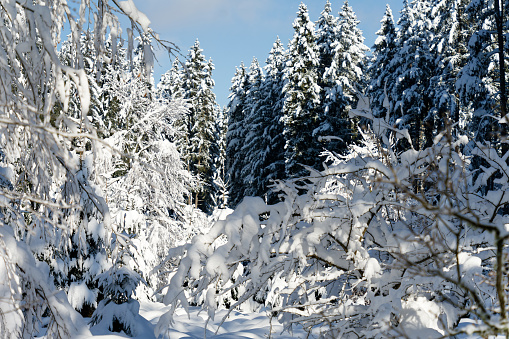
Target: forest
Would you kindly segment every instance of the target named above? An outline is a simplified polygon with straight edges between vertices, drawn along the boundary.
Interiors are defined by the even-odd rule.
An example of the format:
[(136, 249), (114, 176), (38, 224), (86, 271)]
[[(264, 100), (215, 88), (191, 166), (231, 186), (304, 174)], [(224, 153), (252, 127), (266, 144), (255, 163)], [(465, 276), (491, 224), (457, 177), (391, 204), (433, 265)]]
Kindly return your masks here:
[[(388, 4), (373, 47), (366, 47), (358, 18), (347, 0), (335, 16), (328, 0), (318, 18), (310, 18), (306, 4), (299, 4), (293, 24), (294, 34), (287, 46), (277, 37), (263, 66), (255, 57), (248, 67), (241, 62), (234, 72), (227, 107), (218, 106), (214, 92), (213, 61), (206, 57), (198, 39), (186, 52), (151, 30), (149, 18), (137, 9), (133, 1), (101, 0), (0, 0), (0, 201), (0, 338), (83, 338), (115, 332), (124, 337), (171, 338), (183, 312), (203, 311), (206, 325), (217, 318), (220, 327), (242, 312), (265, 315), (289, 336), (316, 338), (509, 338), (509, 151), (507, 107), (509, 58), (509, 0), (405, 0), (397, 23)], [(154, 76), (155, 48), (166, 50), (172, 64), (156, 83)], [(152, 325), (140, 312), (148, 306), (160, 309), (161, 314)]]

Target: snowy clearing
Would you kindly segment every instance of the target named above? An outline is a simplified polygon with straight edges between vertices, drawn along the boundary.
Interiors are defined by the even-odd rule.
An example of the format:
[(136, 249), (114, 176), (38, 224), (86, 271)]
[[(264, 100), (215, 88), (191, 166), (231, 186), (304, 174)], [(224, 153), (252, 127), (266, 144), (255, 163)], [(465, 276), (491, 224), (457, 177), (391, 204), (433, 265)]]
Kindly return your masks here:
[[(222, 326), (218, 329), (218, 325), (227, 311), (223, 310), (217, 312), (215, 320), (208, 323), (206, 335), (204, 332), (207, 316), (206, 312), (200, 312), (199, 307), (191, 307), (189, 317), (183, 309), (177, 310), (175, 314), (175, 324), (169, 332), (169, 337), (173, 339), (198, 338), (209, 338), (224, 339), (228, 338), (251, 339), (274, 338), (282, 339), (291, 338), (304, 338), (307, 334), (303, 331), (295, 331), (291, 333), (286, 332), (282, 333), (284, 327), (276, 321), (278, 319), (273, 319), (272, 324), (268, 317), (262, 313), (253, 313), (247, 314), (233, 311), (229, 317)], [(156, 339), (154, 333), (154, 329), (161, 315), (168, 311), (169, 307), (160, 303), (140, 302), (140, 315), (145, 321), (138, 324), (138, 335), (133, 338), (142, 339)], [(94, 338), (131, 338), (123, 333), (115, 333), (105, 330), (94, 328), (90, 330)], [(76, 339), (80, 339), (91, 338), (87, 335), (76, 337)]]

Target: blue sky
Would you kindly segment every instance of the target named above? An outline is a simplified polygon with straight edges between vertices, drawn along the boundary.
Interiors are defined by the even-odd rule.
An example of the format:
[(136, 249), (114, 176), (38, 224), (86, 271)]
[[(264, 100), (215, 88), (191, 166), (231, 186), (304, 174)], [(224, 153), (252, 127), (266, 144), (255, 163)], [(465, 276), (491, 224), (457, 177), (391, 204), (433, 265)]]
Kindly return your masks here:
[[(189, 49), (197, 38), (206, 57), (211, 58), (216, 67), (213, 75), (216, 85), (214, 91), (217, 97), (217, 101), (222, 107), (228, 103), (227, 97), (236, 66), (243, 61), (248, 67), (253, 57), (257, 57), (263, 66), (277, 35), (286, 46), (293, 34), (292, 25), (301, 0), (135, 0), (136, 6), (150, 18), (152, 29), (158, 33), (162, 39), (174, 42), (180, 47), (182, 55), (187, 55)], [(365, 44), (369, 47), (373, 46), (387, 2), (391, 7), (394, 15), (397, 19), (404, 0), (348, 0), (350, 4), (361, 22), (359, 26), (366, 39)], [(324, 7), (325, 0), (309, 0), (304, 2), (308, 7), (311, 20), (316, 21)], [(171, 61), (161, 50), (158, 54), (159, 63), (155, 70), (155, 79), (157, 83), (161, 75), (171, 67)], [(336, 17), (344, 1), (331, 0), (333, 13)]]

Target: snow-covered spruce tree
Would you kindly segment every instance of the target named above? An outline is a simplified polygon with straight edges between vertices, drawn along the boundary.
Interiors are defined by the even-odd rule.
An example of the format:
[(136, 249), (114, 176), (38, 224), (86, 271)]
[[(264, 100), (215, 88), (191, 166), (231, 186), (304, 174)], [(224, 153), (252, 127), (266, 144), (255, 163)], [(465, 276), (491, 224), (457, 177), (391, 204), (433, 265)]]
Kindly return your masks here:
[(215, 84), (214, 80), (212, 78), (212, 72), (215, 68), (212, 59), (209, 59), (207, 67), (209, 73), (209, 77), (207, 81), (208, 91), (208, 98), (214, 99), (210, 104), (212, 107), (212, 122), (209, 124), (212, 129), (212, 133), (211, 144), (209, 150), (211, 161), (211, 177), (208, 184), (208, 196), (207, 201), (208, 209), (206, 213), (211, 213), (218, 208), (217, 204), (220, 200), (219, 195), (224, 195), (224, 193), (227, 188), (225, 181), (226, 179), (223, 173), (224, 162), (221, 158), (223, 156), (221, 147), (226, 145), (220, 145), (225, 141), (227, 125), (223, 126), (226, 122), (225, 117), (223, 117), (221, 108), (215, 100), (215, 94), (211, 91)]
[(228, 121), (225, 109), (220, 109), (217, 106), (215, 129), (215, 138), (217, 146), (217, 154), (214, 155), (214, 176), (213, 180), (215, 193), (215, 198), (214, 205), (219, 209), (226, 209), (229, 202), (229, 184), (226, 172), (226, 138), (228, 126)]
[(277, 201), (277, 195), (269, 187), (274, 181), (285, 178), (284, 146), (285, 142), (283, 134), (282, 110), (284, 99), (282, 90), (283, 86), (283, 76), (285, 65), (285, 52), (281, 41), (277, 38), (271, 50), (265, 66), (266, 75), (259, 89), (259, 100), (257, 105), (251, 107), (247, 120), (252, 127), (245, 139), (256, 143), (250, 148), (245, 148), (248, 160), (244, 168), (249, 168), (249, 182), (246, 186), (245, 195), (263, 196), (269, 201)]
[(456, 83), (460, 71), (466, 64), (468, 53), (468, 41), (472, 35), (472, 31), (474, 27), (468, 17), (466, 10), (469, 0), (456, 0), (452, 1), (438, 1), (432, 7), (431, 18), (434, 18), (433, 22), (435, 34), (431, 45), (436, 55), (434, 71), (431, 80), (431, 86), (433, 90), (433, 108), (436, 112), (435, 126), (436, 134), (450, 127), (455, 131), (465, 130), (471, 118), (471, 111), (460, 102), (459, 94), (456, 89)]
[(284, 133), (286, 141), (285, 149), (286, 167), (286, 172), (289, 177), (296, 177), (301, 176), (307, 171), (302, 165), (309, 166), (317, 169), (322, 167), (319, 155), (322, 151), (322, 146), (314, 132), (319, 126), (319, 110), (320, 88), (318, 84), (318, 77), (317, 68), (319, 64), (319, 57), (314, 24), (310, 19), (306, 5), (301, 3), (293, 24), (294, 34), (289, 44), (284, 79), (285, 83), (283, 89), (285, 97), (283, 109)]
[(391, 8), (387, 4), (385, 13), (381, 21), (381, 26), (380, 30), (376, 32), (378, 36), (373, 47), (373, 56), (367, 71), (370, 79), (369, 85), (367, 91), (367, 95), (371, 98), (373, 114), (378, 117), (386, 116), (388, 110), (384, 108), (384, 101), (386, 97), (385, 93), (389, 92), (392, 87), (396, 82), (393, 72), (394, 71), (391, 67), (391, 63), (395, 56), (397, 51), (397, 33)]
[(183, 73), (183, 98), (189, 102), (190, 106), (189, 112), (185, 117), (185, 133), (186, 142), (180, 142), (184, 146), (180, 150), (189, 171), (200, 179), (200, 183), (189, 196), (190, 203), (205, 212), (211, 212), (214, 208), (215, 195), (213, 159), (217, 151), (217, 143), (214, 124), (216, 120), (217, 106), (213, 92), (214, 82), (212, 78), (212, 73), (214, 66), (211, 61), (206, 61), (198, 40), (190, 49)]
[[(431, 147), (418, 151), (411, 149), (400, 154), (395, 139), (410, 138), (409, 131), (396, 129), (384, 118), (374, 118), (366, 104), (368, 100), (364, 98), (355, 113), (364, 118), (372, 120), (370, 133), (361, 132), (364, 141), (359, 145), (352, 145), (349, 154), (339, 157), (329, 152), (331, 164), (325, 171), (307, 177), (311, 188), (304, 194), (300, 194), (296, 179), (280, 183), (279, 187), (284, 194), (284, 201), (274, 205), (267, 205), (259, 198), (246, 198), (227, 219), (216, 223), (208, 234), (198, 236), (186, 247), (177, 272), (173, 277), (164, 301), (174, 309), (178, 304), (187, 305), (187, 298), (202, 300), (204, 308), (212, 318), (225, 295), (236, 289), (244, 291), (231, 309), (254, 299), (271, 308), (271, 312), (289, 328), (295, 323), (302, 325), (313, 335), (335, 338), (382, 337), (433, 338), (452, 336), (461, 333), (488, 335), (507, 334), (507, 308), (509, 294), (505, 288), (508, 279), (504, 259), (508, 251), (507, 215), (503, 208), (509, 201), (505, 193), (509, 189), (508, 164), (489, 147), (476, 142), (472, 152), (490, 164), (474, 177), (469, 169), (469, 158), (456, 151), (470, 141), (465, 136), (455, 139), (450, 130), (437, 137)], [(413, 177), (416, 172), (424, 173), (431, 185), (427, 191), (416, 194), (413, 189)], [(501, 173), (498, 189), (483, 193), (483, 185), (498, 169)], [(171, 312), (161, 318), (156, 333), (163, 334), (171, 319)], [(457, 327), (463, 317), (469, 317), (465, 325)]]
[(349, 3), (345, 1), (339, 13), (335, 29), (335, 37), (332, 43), (333, 54), (330, 66), (326, 68), (322, 77), (327, 86), (327, 93), (325, 97), (324, 114), (319, 131), (320, 136), (331, 137), (325, 145), (326, 149), (340, 153), (345, 153), (348, 145), (355, 141), (357, 130), (357, 122), (348, 116), (348, 111), (356, 105), (357, 98), (356, 94), (360, 88), (365, 88), (366, 52), (370, 49), (363, 44), (364, 38), (358, 26), (359, 22)]
[(248, 86), (248, 73), (243, 63), (241, 63), (232, 79), (232, 85), (230, 89), (229, 102), (227, 106), (226, 111), (228, 122), (228, 126), (226, 138), (226, 162), (227, 178), (230, 188), (230, 206), (235, 207), (241, 201), (244, 196), (244, 185), (241, 173), (244, 163), (245, 157), (241, 152), (247, 132), (244, 128), (245, 118), (244, 112), (246, 104), (246, 94)]
[[(63, 42), (58, 54), (61, 61), (64, 65), (71, 67), (80, 67), (84, 69), (88, 79), (90, 95), (90, 105), (88, 115), (89, 119), (97, 130), (99, 137), (104, 137), (107, 127), (105, 124), (105, 108), (102, 102), (104, 96), (101, 79), (97, 80), (97, 73), (102, 74), (105, 64), (103, 64), (101, 69), (97, 69), (97, 57), (94, 44), (94, 32), (87, 31), (82, 34), (80, 38), (79, 45), (81, 49), (80, 53), (76, 53), (72, 40), (73, 36), (69, 35), (66, 41)], [(81, 108), (79, 97), (77, 94), (77, 89), (74, 85), (71, 89), (71, 94), (69, 98), (69, 107), (66, 114), (73, 118), (78, 118), (80, 114)], [(107, 46), (103, 51), (107, 56), (111, 57), (112, 49)], [(61, 113), (62, 107), (60, 104), (56, 103), (55, 114)], [(107, 40), (106, 44), (111, 46), (111, 40)]]
[(267, 189), (276, 181), (286, 178), (285, 165), (285, 155), (284, 146), (285, 146), (283, 115), (284, 96), (283, 89), (283, 78), (286, 62), (286, 53), (283, 45), (278, 37), (274, 43), (272, 48), (266, 61), (265, 72), (265, 79), (262, 85), (262, 100), (260, 104), (260, 114), (265, 117), (265, 138), (260, 141), (265, 143), (258, 148), (262, 151), (261, 158), (263, 159), (258, 179), (259, 183), (259, 192), (256, 196), (261, 196), (266, 194), (268, 203), (277, 201), (277, 194), (271, 189)]
[(183, 95), (182, 89), (183, 87), (183, 76), (181, 67), (181, 63), (177, 55), (172, 64), (172, 68), (168, 71), (163, 74), (157, 86), (156, 93), (158, 97), (161, 97), (167, 100), (171, 100), (173, 98), (181, 98)]
[[(496, 118), (503, 117), (507, 111), (507, 88), (502, 92), (502, 88), (507, 80), (507, 74), (504, 70), (508, 68), (507, 56), (500, 56), (509, 40), (507, 29), (509, 18), (507, 1), (495, 1), (491, 2), (479, 1), (471, 1), (466, 9), (473, 34), (468, 39), (468, 56), (466, 64), (460, 72), (456, 86), (463, 105), (472, 107), (473, 113), (470, 128), (476, 139), (480, 141), (484, 140), (495, 141), (498, 137), (500, 131), (506, 132), (506, 126), (497, 124)], [(505, 67), (500, 67), (500, 60), (505, 63)], [(497, 34), (500, 28), (502, 34)]]
[(334, 57), (334, 51), (338, 35), (337, 19), (331, 14), (332, 10), (330, 2), (327, 0), (324, 9), (321, 13), (319, 18), (316, 23), (316, 41), (319, 53), (319, 63), (317, 68), (319, 85), (321, 89), (320, 96), (320, 101), (322, 104), (321, 110), (326, 114), (331, 110), (331, 106), (339, 106), (342, 98), (337, 99), (333, 92), (338, 85), (333, 77), (325, 77), (326, 72), (332, 65)]
[(433, 28), (430, 16), (431, 12), (431, 4), (429, 0), (415, 0), (410, 3), (406, 2), (398, 22), (400, 29), (398, 36), (399, 44), (398, 51), (390, 67), (394, 69), (396, 82), (389, 95), (395, 103), (394, 112), (398, 113), (392, 119), (394, 124), (397, 120), (399, 128), (408, 128), (410, 134), (413, 147), (418, 150), (431, 145), (436, 117), (433, 109), (433, 91), (430, 87), (430, 80), (433, 74), (435, 57), (431, 49)]
[(341, 115), (344, 111), (347, 104), (347, 99), (343, 96), (342, 87), (338, 80), (337, 73), (340, 71), (337, 69), (338, 65), (334, 62), (335, 52), (339, 34), (338, 19), (331, 14), (331, 5), (328, 0), (316, 24), (317, 45), (320, 59), (317, 69), (318, 73), (318, 83), (320, 87), (320, 105), (319, 103), (320, 118), (319, 127), (314, 131), (314, 135), (321, 139), (323, 147), (326, 147), (335, 151), (342, 151), (338, 149), (338, 141), (343, 145), (343, 135), (349, 135), (348, 131), (341, 127), (345, 127), (345, 122), (341, 119)]
[(142, 277), (132, 268), (132, 264), (134, 255), (132, 251), (135, 247), (131, 240), (135, 235), (126, 233), (127, 227), (124, 223), (125, 230), (120, 233), (113, 234), (111, 247), (113, 251), (112, 255), (113, 263), (110, 269), (98, 276), (99, 284), (103, 291), (104, 295), (104, 299), (100, 301), (97, 309), (94, 313), (91, 320), (91, 325), (104, 331), (123, 332), (129, 336), (133, 337), (139, 334), (138, 326), (144, 321), (139, 314), (139, 302), (133, 298), (136, 289), (142, 280)]
[[(333, 45), (337, 36), (337, 19), (331, 14), (332, 10), (330, 1), (327, 0), (324, 9), (321, 13), (319, 18), (316, 23), (316, 43), (318, 47), (320, 60), (318, 68), (319, 82), (322, 83), (324, 79), (322, 78), (325, 70), (331, 66), (334, 55), (334, 49)], [(323, 96), (321, 102), (325, 102), (324, 98)]]
[(242, 146), (241, 153), (246, 155), (244, 166), (241, 171), (241, 176), (244, 183), (244, 187), (243, 196), (254, 196), (263, 195), (262, 189), (259, 187), (258, 180), (260, 180), (260, 171), (263, 165), (263, 154), (266, 150), (260, 148), (265, 146), (264, 140), (266, 137), (265, 129), (266, 125), (265, 117), (260, 110), (260, 105), (264, 94), (262, 91), (262, 85), (264, 81), (264, 75), (257, 59), (253, 58), (248, 75), (248, 86), (246, 94), (246, 101), (244, 111), (245, 121), (244, 126), (246, 133), (244, 142)]

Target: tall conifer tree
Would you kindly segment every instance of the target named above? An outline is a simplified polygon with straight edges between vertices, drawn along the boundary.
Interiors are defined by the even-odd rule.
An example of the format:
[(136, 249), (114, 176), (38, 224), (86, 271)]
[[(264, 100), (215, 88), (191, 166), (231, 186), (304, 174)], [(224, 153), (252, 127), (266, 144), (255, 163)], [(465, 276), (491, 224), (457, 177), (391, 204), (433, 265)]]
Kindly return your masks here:
[[(373, 56), (372, 61), (368, 69), (368, 73), (370, 77), (370, 83), (368, 89), (368, 94), (371, 99), (373, 114), (378, 117), (384, 116), (388, 113), (384, 107), (384, 100), (386, 99), (386, 89), (392, 87), (396, 80), (391, 65), (397, 51), (397, 33), (391, 8), (387, 4), (385, 13), (381, 21), (381, 29), (376, 33), (378, 36), (373, 47)], [(387, 98), (390, 102), (392, 98)]]
[(469, 113), (466, 106), (461, 105), (459, 96), (456, 87), (456, 82), (460, 71), (466, 64), (468, 56), (468, 41), (472, 33), (471, 31), (473, 26), (469, 21), (466, 10), (469, 0), (440, 0), (434, 4), (432, 11), (432, 15), (435, 19), (435, 33), (433, 41), (433, 47), (436, 57), (435, 61), (434, 74), (430, 81), (434, 92), (433, 103), (436, 114), (436, 134), (447, 128), (452, 128), (455, 132), (460, 128), (464, 128), (469, 118)]
[(330, 1), (327, 0), (324, 9), (321, 13), (316, 25), (317, 45), (319, 53), (319, 65), (317, 66), (318, 78), (319, 84), (322, 90), (320, 93), (320, 100), (324, 114), (327, 114), (335, 100), (334, 96), (335, 96), (334, 90), (336, 87), (336, 82), (334, 78), (325, 76), (327, 71), (331, 66), (333, 62), (335, 51), (335, 47), (338, 35), (337, 19), (331, 14), (332, 10)]
[[(509, 5), (506, 0), (504, 6), (500, 6), (501, 0), (491, 2), (481, 1), (473, 1), (465, 8), (472, 28), (472, 34), (468, 42), (468, 56), (466, 64), (460, 72), (456, 86), (464, 105), (470, 105), (473, 111), (472, 121), (470, 128), (476, 139), (480, 141), (489, 140), (493, 141), (499, 138), (498, 134), (503, 127), (498, 125), (494, 117), (500, 117), (506, 109), (507, 102), (503, 103), (503, 93), (507, 96), (507, 88), (503, 91), (502, 86), (505, 71), (509, 66), (506, 56), (505, 59), (505, 67), (500, 67), (498, 51), (509, 41), (509, 34), (507, 28), (509, 24)], [(501, 17), (499, 25), (496, 19), (497, 13)], [(497, 31), (500, 25), (502, 30), (500, 36)], [(498, 3), (498, 12), (494, 3)]]
[(232, 79), (232, 85), (230, 89), (229, 102), (226, 111), (228, 122), (228, 127), (226, 137), (226, 159), (227, 179), (230, 189), (230, 206), (235, 207), (243, 198), (244, 183), (241, 174), (242, 169), (245, 163), (245, 158), (242, 152), (242, 147), (245, 141), (246, 131), (244, 128), (245, 118), (244, 113), (246, 105), (246, 99), (248, 87), (248, 73), (243, 63), (241, 63)]
[(262, 166), (258, 180), (258, 196), (267, 193), (267, 202), (277, 202), (277, 195), (269, 190), (268, 187), (274, 180), (286, 179), (285, 164), (285, 153), (284, 149), (285, 143), (284, 133), (283, 114), (284, 97), (283, 88), (283, 76), (286, 64), (286, 53), (283, 45), (278, 37), (274, 43), (272, 48), (266, 61), (265, 72), (265, 79), (262, 85), (262, 99), (260, 107), (260, 113), (264, 118), (264, 125), (263, 130), (265, 135), (259, 148), (262, 160), (261, 162)]
[(309, 18), (307, 7), (302, 2), (293, 25), (294, 31), (293, 39), (289, 42), (288, 57), (284, 76), (285, 84), (283, 91), (285, 95), (285, 102), (283, 107), (285, 128), (284, 133), (286, 140), (286, 172), (289, 177), (297, 177), (308, 173), (301, 165), (310, 166), (317, 169), (321, 168), (320, 154), (323, 149), (314, 133), (319, 126), (319, 114), (320, 88), (318, 84), (318, 75), (317, 68), (319, 64), (319, 55), (314, 28), (314, 24)]
[(161, 97), (170, 100), (173, 98), (181, 98), (183, 95), (182, 91), (183, 87), (183, 73), (178, 55), (172, 64), (171, 69), (167, 71), (162, 75), (160, 80), (157, 86), (156, 94)]
[(405, 3), (399, 22), (401, 29), (398, 38), (399, 44), (397, 53), (391, 65), (394, 69), (395, 83), (390, 94), (395, 103), (395, 114), (392, 118), (393, 123), (397, 122), (400, 128), (408, 128), (413, 146), (417, 150), (430, 145), (433, 139), (433, 133), (435, 121), (432, 108), (432, 91), (430, 85), (434, 64), (434, 56), (431, 51), (433, 26), (430, 19), (431, 5), (428, 0), (414, 0), (411, 4)]
[(215, 133), (215, 127), (217, 108), (215, 95), (212, 90), (214, 86), (214, 82), (212, 78), (212, 71), (214, 67), (211, 61), (206, 61), (198, 40), (190, 49), (183, 74), (183, 98), (188, 100), (190, 107), (189, 114), (186, 118), (187, 128), (185, 132), (186, 143), (180, 143), (184, 146), (181, 151), (190, 171), (199, 178), (200, 184), (189, 199), (192, 204), (206, 212), (211, 212), (214, 207), (215, 196), (213, 181), (214, 174), (213, 161), (216, 146)]
[(365, 71), (366, 53), (369, 49), (364, 43), (362, 32), (358, 27), (359, 21), (349, 3), (345, 1), (339, 13), (335, 30), (335, 39), (332, 44), (333, 54), (330, 66), (325, 69), (323, 80), (329, 87), (325, 100), (325, 125), (330, 129), (328, 134), (334, 137), (325, 145), (329, 150), (341, 153), (345, 153), (349, 144), (354, 141), (357, 130), (356, 121), (349, 118), (348, 111), (357, 104), (357, 92), (366, 87)]
[(255, 57), (251, 63), (248, 75), (248, 89), (246, 95), (246, 105), (244, 110), (246, 135), (245, 141), (242, 147), (242, 154), (246, 154), (246, 160), (244, 166), (240, 172), (244, 182), (244, 187), (243, 196), (251, 196), (260, 195), (260, 190), (258, 184), (263, 159), (260, 148), (264, 144), (265, 134), (265, 118), (260, 110), (263, 93), (262, 92), (262, 86), (264, 79), (263, 72), (258, 61)]
[(215, 206), (220, 209), (227, 208), (230, 199), (229, 190), (229, 185), (226, 172), (226, 137), (228, 125), (228, 121), (225, 109), (221, 109), (217, 106), (216, 122), (215, 126), (216, 140), (216, 152), (214, 155), (214, 175), (213, 179), (215, 195)]

